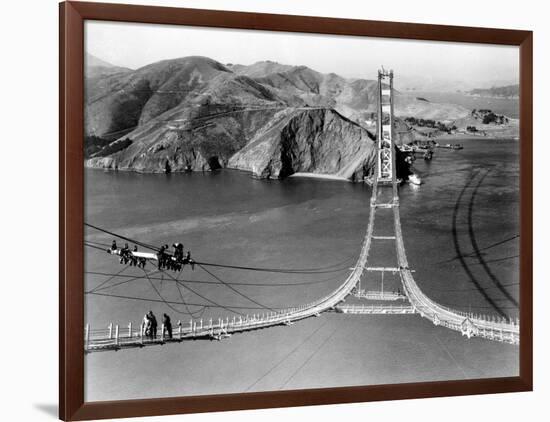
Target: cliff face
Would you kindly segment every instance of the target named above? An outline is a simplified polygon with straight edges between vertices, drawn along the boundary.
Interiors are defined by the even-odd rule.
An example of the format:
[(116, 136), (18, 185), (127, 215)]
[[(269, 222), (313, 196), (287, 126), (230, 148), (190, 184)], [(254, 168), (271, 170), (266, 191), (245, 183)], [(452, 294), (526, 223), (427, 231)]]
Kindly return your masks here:
[(372, 168), (374, 161), (374, 143), (372, 135), (364, 129), (330, 109), (317, 109), (313, 110), (295, 110), (283, 116), (228, 160), (228, 167), (250, 171), (259, 177), (272, 178), (283, 178), (298, 172), (338, 175), (347, 178), (360, 178)]

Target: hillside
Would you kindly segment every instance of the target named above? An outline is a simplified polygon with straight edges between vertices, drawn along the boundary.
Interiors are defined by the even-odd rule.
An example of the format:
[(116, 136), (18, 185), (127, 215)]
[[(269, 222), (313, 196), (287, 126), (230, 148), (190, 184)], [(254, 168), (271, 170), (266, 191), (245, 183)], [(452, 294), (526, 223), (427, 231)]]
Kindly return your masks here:
[(519, 120), (509, 118), (503, 115), (497, 114), (488, 109), (474, 109), (466, 118), (458, 119), (455, 123), (459, 132), (464, 134), (496, 138), (517, 138), (519, 135)]
[(511, 85), (498, 87), (494, 87), (487, 89), (474, 89), (467, 92), (468, 95), (484, 97), (497, 98), (519, 98), (519, 84), (514, 84), (516, 85)]
[[(367, 119), (376, 107), (376, 81), (359, 79), (350, 80), (335, 74), (322, 74), (304, 66), (292, 66), (269, 62), (259, 62), (249, 66), (234, 64), (225, 65), (206, 57), (193, 56), (154, 63), (133, 71), (129, 70), (86, 78), (85, 126), (87, 166), (146, 172), (196, 171), (227, 167), (252, 171), (263, 177), (285, 177), (295, 172), (329, 173), (354, 177), (368, 170), (372, 152)], [(396, 115), (417, 115), (441, 119), (457, 119), (467, 115), (468, 111), (457, 106), (436, 104), (413, 96), (396, 93)]]
[[(300, 97), (307, 105), (334, 108), (345, 116), (362, 124), (368, 114), (375, 111), (377, 83), (375, 80), (356, 79), (347, 79), (333, 73), (326, 74), (320, 73), (305, 66), (292, 66), (282, 65), (272, 62), (260, 62), (249, 66), (236, 67), (235, 71), (240, 74), (250, 75), (259, 82), (275, 89), (281, 97), (293, 100)], [(395, 111), (396, 116), (412, 116), (442, 120), (452, 120), (466, 116), (469, 111), (462, 107), (451, 104), (433, 103), (409, 94), (396, 91), (395, 100), (396, 104)]]
[(290, 70), (295, 66), (281, 64), (279, 63), (267, 60), (268, 61), (260, 61), (248, 66), (244, 65), (236, 64), (227, 64), (227, 67), (235, 73), (254, 78), (257, 77), (262, 77), (269, 74), (280, 72), (284, 72)]

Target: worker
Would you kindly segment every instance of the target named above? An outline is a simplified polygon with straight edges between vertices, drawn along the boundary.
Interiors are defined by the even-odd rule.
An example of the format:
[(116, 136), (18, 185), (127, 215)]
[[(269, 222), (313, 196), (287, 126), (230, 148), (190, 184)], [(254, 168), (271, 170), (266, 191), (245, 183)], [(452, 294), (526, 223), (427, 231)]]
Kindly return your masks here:
[(120, 260), (121, 265), (122, 263), (127, 264), (129, 260), (129, 256), (130, 252), (128, 244), (126, 242), (124, 248), (121, 249), (120, 254), (121, 257)]
[(193, 271), (194, 271), (195, 261), (191, 258), (191, 254), (190, 251), (187, 251), (185, 259), (183, 260), (183, 264), (190, 264)]
[(111, 247), (111, 251), (114, 251), (118, 249), (117, 247), (116, 240), (113, 240), (112, 243)]
[(145, 314), (145, 315), (142, 321), (142, 336), (151, 337), (151, 319), (149, 318), (149, 314)]
[[(165, 253), (165, 267), (170, 270), (173, 270), (175, 262), (174, 263), (173, 255), (171, 255), (167, 253)], [(167, 251), (169, 247), (167, 243), (163, 246), (165, 247), (165, 251)], [(175, 251), (174, 254), (175, 256)]]
[(174, 256), (176, 259), (176, 261), (180, 261), (180, 263), (183, 259), (183, 253), (184, 245), (181, 243), (178, 242), (173, 244), (174, 250)]
[(170, 318), (165, 312), (163, 315), (163, 323), (165, 332), (168, 334), (169, 339), (172, 339), (172, 326)]
[(169, 248), (168, 244), (165, 244), (164, 247), (165, 254), (164, 255), (164, 265), (167, 269), (171, 269), (172, 265), (172, 256), (167, 252)]
[(138, 262), (138, 259), (136, 255), (134, 254), (136, 251), (137, 253), (138, 249), (137, 245), (134, 245), (133, 253), (134, 251), (134, 253), (130, 254), (129, 253), (131, 261), (131, 265), (136, 266), (137, 266)]
[(159, 251), (157, 255), (158, 260), (159, 264), (158, 265), (159, 269), (162, 269), (165, 265), (166, 253), (165, 255), (166, 248), (164, 244), (163, 246), (161, 246)]
[(156, 318), (151, 310), (150, 310), (148, 314), (148, 317), (151, 323), (150, 328), (150, 338), (152, 339), (156, 339), (157, 333), (157, 326), (158, 326)]

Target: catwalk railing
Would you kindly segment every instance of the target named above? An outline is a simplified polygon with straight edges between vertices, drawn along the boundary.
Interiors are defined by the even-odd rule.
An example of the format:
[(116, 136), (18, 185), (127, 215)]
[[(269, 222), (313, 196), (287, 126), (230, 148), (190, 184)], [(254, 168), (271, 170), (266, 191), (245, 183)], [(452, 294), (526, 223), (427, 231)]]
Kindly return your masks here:
[(349, 305), (346, 304), (342, 305), (338, 305), (335, 311), (347, 314), (396, 314), (398, 315), (403, 314), (415, 314), (415, 309), (410, 305), (377, 305), (357, 304)]
[(395, 207), (393, 211), (398, 263), (400, 268), (400, 275), (404, 290), (412, 306), (422, 317), (430, 319), (436, 325), (440, 325), (460, 332), (469, 338), (475, 336), (518, 345), (520, 340), (519, 331), (519, 320), (511, 321), (502, 318), (491, 316), (476, 316), (472, 314), (459, 311), (440, 305), (429, 298), (424, 294), (416, 283), (409, 268), (403, 240), (400, 219), (399, 208)]
[(153, 338), (145, 336), (140, 325), (137, 329), (114, 326), (107, 330), (103, 329), (97, 330), (87, 326), (85, 332), (85, 350), (89, 352), (127, 347), (138, 347), (161, 342), (174, 341), (197, 338), (213, 338), (220, 339), (231, 334), (279, 325), (287, 325), (299, 320), (318, 315), (323, 312), (332, 309), (346, 297), (357, 284), (365, 266), (372, 237), (372, 232), (374, 213), (371, 213), (367, 230), (357, 262), (344, 282), (335, 290), (326, 296), (314, 302), (297, 307), (280, 310), (276, 312), (271, 311), (267, 313), (242, 316), (231, 318), (220, 318), (216, 323), (209, 319), (208, 324), (201, 320), (191, 320), (187, 324), (176, 326), (171, 340), (164, 335)]

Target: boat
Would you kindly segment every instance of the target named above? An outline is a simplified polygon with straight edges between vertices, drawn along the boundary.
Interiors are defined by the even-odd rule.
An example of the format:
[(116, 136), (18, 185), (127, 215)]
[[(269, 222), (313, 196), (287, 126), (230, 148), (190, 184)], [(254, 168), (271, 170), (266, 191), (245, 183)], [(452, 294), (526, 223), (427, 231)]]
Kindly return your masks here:
[[(372, 186), (376, 183), (375, 182), (374, 176), (366, 176), (363, 178), (363, 182), (370, 186)], [(400, 178), (396, 178), (396, 184), (398, 185), (402, 183), (404, 179)], [(390, 181), (386, 182), (386, 184), (391, 183), (391, 179)], [(380, 180), (379, 182), (383, 184)]]
[(365, 183), (370, 186), (373, 186), (374, 184), (374, 177), (372, 176), (365, 176), (363, 179), (364, 183)]
[(440, 145), (437, 147), (447, 149), (460, 150), (464, 148), (461, 144), (447, 144), (443, 145)]
[(409, 175), (408, 179), (409, 183), (416, 185), (421, 185), (422, 182), (420, 177), (416, 174), (414, 173), (410, 175)]

